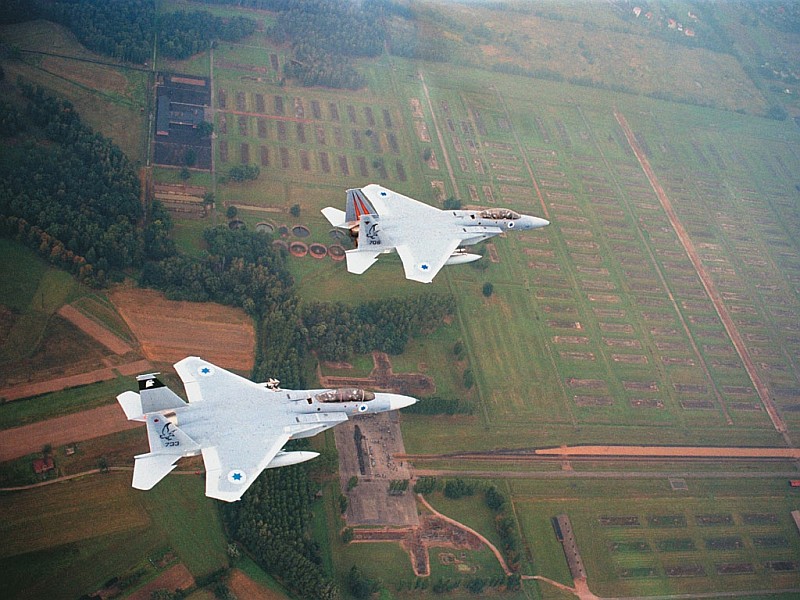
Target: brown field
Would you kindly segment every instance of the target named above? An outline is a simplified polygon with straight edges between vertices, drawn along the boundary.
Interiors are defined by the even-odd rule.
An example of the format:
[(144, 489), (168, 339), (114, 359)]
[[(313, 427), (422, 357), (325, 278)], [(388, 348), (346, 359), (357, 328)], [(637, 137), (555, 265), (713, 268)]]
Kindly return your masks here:
[[(157, 590), (166, 590), (173, 592), (178, 589), (185, 590), (190, 588), (196, 585), (194, 579), (186, 566), (180, 563), (171, 567), (165, 571), (156, 579), (142, 587), (128, 597), (129, 600), (150, 600), (153, 593)], [(255, 596), (238, 596), (247, 599)]]
[(63, 74), (68, 73), (67, 79), (74, 83), (93, 89), (111, 93), (115, 93), (121, 96), (127, 96), (129, 89), (129, 82), (116, 68), (59, 57), (45, 57), (41, 63), (41, 68), (52, 74)]
[(276, 591), (265, 588), (254, 581), (243, 572), (237, 569), (232, 570), (228, 584), (230, 588), (238, 598), (244, 598), (256, 600), (285, 600), (286, 596)]
[(118, 405), (114, 403), (93, 409), (5, 430), (0, 441), (0, 463), (40, 451), (45, 444), (57, 447), (142, 426), (138, 422), (128, 421)]
[(255, 330), (251, 319), (242, 310), (211, 303), (200, 303), (167, 300), (160, 292), (134, 288), (118, 288), (109, 294), (110, 299), (140, 342), (143, 354), (151, 361), (172, 363), (190, 355), (200, 356), (224, 368), (248, 371), (252, 369), (254, 362)]

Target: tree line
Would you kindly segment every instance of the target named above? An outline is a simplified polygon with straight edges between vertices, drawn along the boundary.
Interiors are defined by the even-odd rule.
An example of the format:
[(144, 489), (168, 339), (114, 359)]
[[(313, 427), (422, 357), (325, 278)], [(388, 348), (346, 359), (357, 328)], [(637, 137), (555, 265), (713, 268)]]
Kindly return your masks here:
[(246, 17), (220, 18), (206, 11), (179, 11), (157, 15), (155, 0), (104, 0), (100, 2), (93, 0), (8, 0), (8, 6), (4, 8), (0, 23), (15, 23), (40, 18), (58, 23), (71, 30), (82, 44), (91, 50), (125, 62), (144, 63), (152, 56), (154, 38), (158, 38), (159, 51), (171, 58), (182, 59), (208, 48), (209, 43), (215, 40), (237, 41), (252, 34), (256, 28), (256, 21)]
[(446, 315), (450, 314), (456, 309), (453, 296), (427, 293), (407, 298), (393, 298), (363, 303), (355, 307), (340, 303), (308, 303), (303, 307), (302, 318), (308, 334), (309, 342), (322, 360), (346, 360), (354, 354), (362, 354), (376, 349), (391, 354), (399, 354), (403, 352), (411, 336), (426, 327), (436, 327)]
[(277, 12), (276, 24), (266, 32), (275, 42), (291, 44), (292, 56), (284, 67), (284, 75), (306, 86), (318, 85), (336, 88), (357, 89), (364, 86), (366, 81), (355, 65), (354, 59), (379, 56), (388, 40), (390, 52), (405, 56), (413, 56), (412, 44), (418, 44), (421, 49), (417, 56), (422, 59), (440, 55), (441, 39), (430, 39), (422, 34), (417, 35), (416, 26), (400, 27), (392, 40), (387, 37), (387, 23), (395, 17), (401, 20), (412, 20), (415, 14), (409, 7), (393, 0), (366, 0), (362, 2), (342, 2), (338, 0), (203, 0), (210, 4), (232, 4)]
[(206, 11), (179, 11), (167, 13), (158, 18), (157, 24), (159, 51), (170, 58), (183, 59), (207, 49), (210, 42), (217, 40), (236, 42), (253, 34), (256, 29), (256, 21), (246, 17), (232, 17), (224, 19), (213, 15)]
[[(82, 123), (71, 102), (51, 95), (42, 88), (18, 80), (18, 88), (26, 105), (23, 113), (6, 104), (0, 104), (0, 121), (7, 124), (3, 131), (25, 136), (21, 143), (7, 144), (5, 161), (0, 162), (0, 214), (3, 233), (38, 251), (44, 257), (70, 271), (89, 284), (103, 285), (111, 278), (118, 277), (123, 269), (140, 264), (146, 254), (141, 230), (137, 224), (142, 215), (139, 180), (129, 160), (115, 144)], [(157, 239), (167, 234), (156, 229), (149, 232), (150, 238)]]

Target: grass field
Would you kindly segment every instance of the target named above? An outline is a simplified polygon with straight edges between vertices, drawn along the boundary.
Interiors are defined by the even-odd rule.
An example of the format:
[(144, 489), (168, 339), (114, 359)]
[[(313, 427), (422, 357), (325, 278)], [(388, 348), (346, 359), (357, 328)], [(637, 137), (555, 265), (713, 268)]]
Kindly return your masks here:
[[(19, 76), (32, 83), (44, 86), (69, 99), (79, 112), (84, 122), (111, 139), (134, 161), (143, 155), (147, 136), (145, 113), (148, 103), (147, 96), (148, 74), (143, 71), (100, 64), (91, 61), (107, 62), (106, 58), (88, 51), (64, 27), (45, 21), (32, 21), (0, 27), (0, 36), (6, 43), (25, 51), (20, 60), (3, 60), (6, 79), (13, 81)], [(39, 52), (47, 52), (60, 56), (45, 56)]]
[(203, 496), (201, 479), (173, 476), (168, 485), (146, 495), (131, 489), (128, 473), (93, 476), (32, 491), (1, 494), (0, 502), (6, 515), (2, 525), (4, 542), (1, 559), (4, 573), (2, 595), (8, 598), (52, 598), (56, 589), (66, 597), (75, 597), (98, 590), (108, 579), (128, 575), (133, 567), (153, 571), (146, 558), (157, 557), (169, 549), (186, 565), (195, 577), (203, 576), (226, 565), (225, 544), (220, 521), (214, 503)]
[[(569, 578), (569, 572), (551, 526), (549, 518), (565, 512), (570, 517), (593, 591), (600, 595), (656, 594), (745, 589), (781, 589), (796, 586), (797, 572), (778, 573), (765, 567), (769, 563), (793, 560), (799, 540), (788, 510), (797, 506), (797, 499), (783, 494), (773, 495), (768, 489), (748, 495), (721, 498), (705, 494), (690, 483), (690, 491), (679, 501), (663, 493), (659, 499), (643, 489), (617, 490), (613, 498), (607, 494), (607, 484), (598, 483), (578, 489), (557, 484), (566, 497), (550, 500), (540, 496), (527, 498), (514, 493), (514, 505), (527, 539), (531, 541), (536, 572), (561, 582)], [(734, 575), (721, 572), (725, 565), (737, 565), (741, 572)], [(697, 573), (678, 575), (679, 569), (700, 566)], [(594, 494), (603, 499), (591, 499)]]

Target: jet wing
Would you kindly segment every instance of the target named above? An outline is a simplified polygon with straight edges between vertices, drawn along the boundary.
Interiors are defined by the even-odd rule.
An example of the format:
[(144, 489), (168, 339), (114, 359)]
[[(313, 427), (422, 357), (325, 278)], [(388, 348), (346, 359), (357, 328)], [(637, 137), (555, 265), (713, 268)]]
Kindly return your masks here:
[(230, 372), (198, 357), (188, 357), (174, 364), (175, 369), (184, 384), (189, 402), (198, 402), (210, 398), (224, 403), (227, 398), (240, 396), (254, 391), (258, 393), (263, 392), (263, 387), (247, 379)]
[(281, 426), (275, 426), (265, 436), (262, 430), (257, 437), (231, 436), (214, 446), (202, 448), (202, 453), (206, 469), (206, 496), (229, 502), (237, 501), (273, 459), (291, 437)]
[(462, 240), (456, 237), (423, 237), (413, 242), (396, 246), (396, 250), (403, 263), (406, 278), (424, 283), (430, 283), (458, 247)]
[(416, 218), (423, 222), (435, 215), (441, 215), (442, 211), (432, 206), (393, 191), (376, 184), (371, 184), (360, 189), (373, 205), (378, 215), (382, 217), (407, 217)]

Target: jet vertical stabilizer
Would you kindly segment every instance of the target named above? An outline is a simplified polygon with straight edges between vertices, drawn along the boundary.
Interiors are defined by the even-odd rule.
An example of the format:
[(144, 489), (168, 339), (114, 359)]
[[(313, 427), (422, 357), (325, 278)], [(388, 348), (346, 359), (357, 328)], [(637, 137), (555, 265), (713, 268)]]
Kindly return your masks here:
[(137, 380), (139, 384), (139, 393), (141, 400), (141, 405), (143, 414), (170, 410), (185, 407), (186, 403), (176, 394), (168, 388), (156, 377), (157, 373), (138, 376)]
[(359, 221), (362, 216), (369, 215), (377, 215), (377, 211), (361, 189), (355, 188), (347, 190), (346, 202), (345, 219), (348, 223), (354, 223)]

